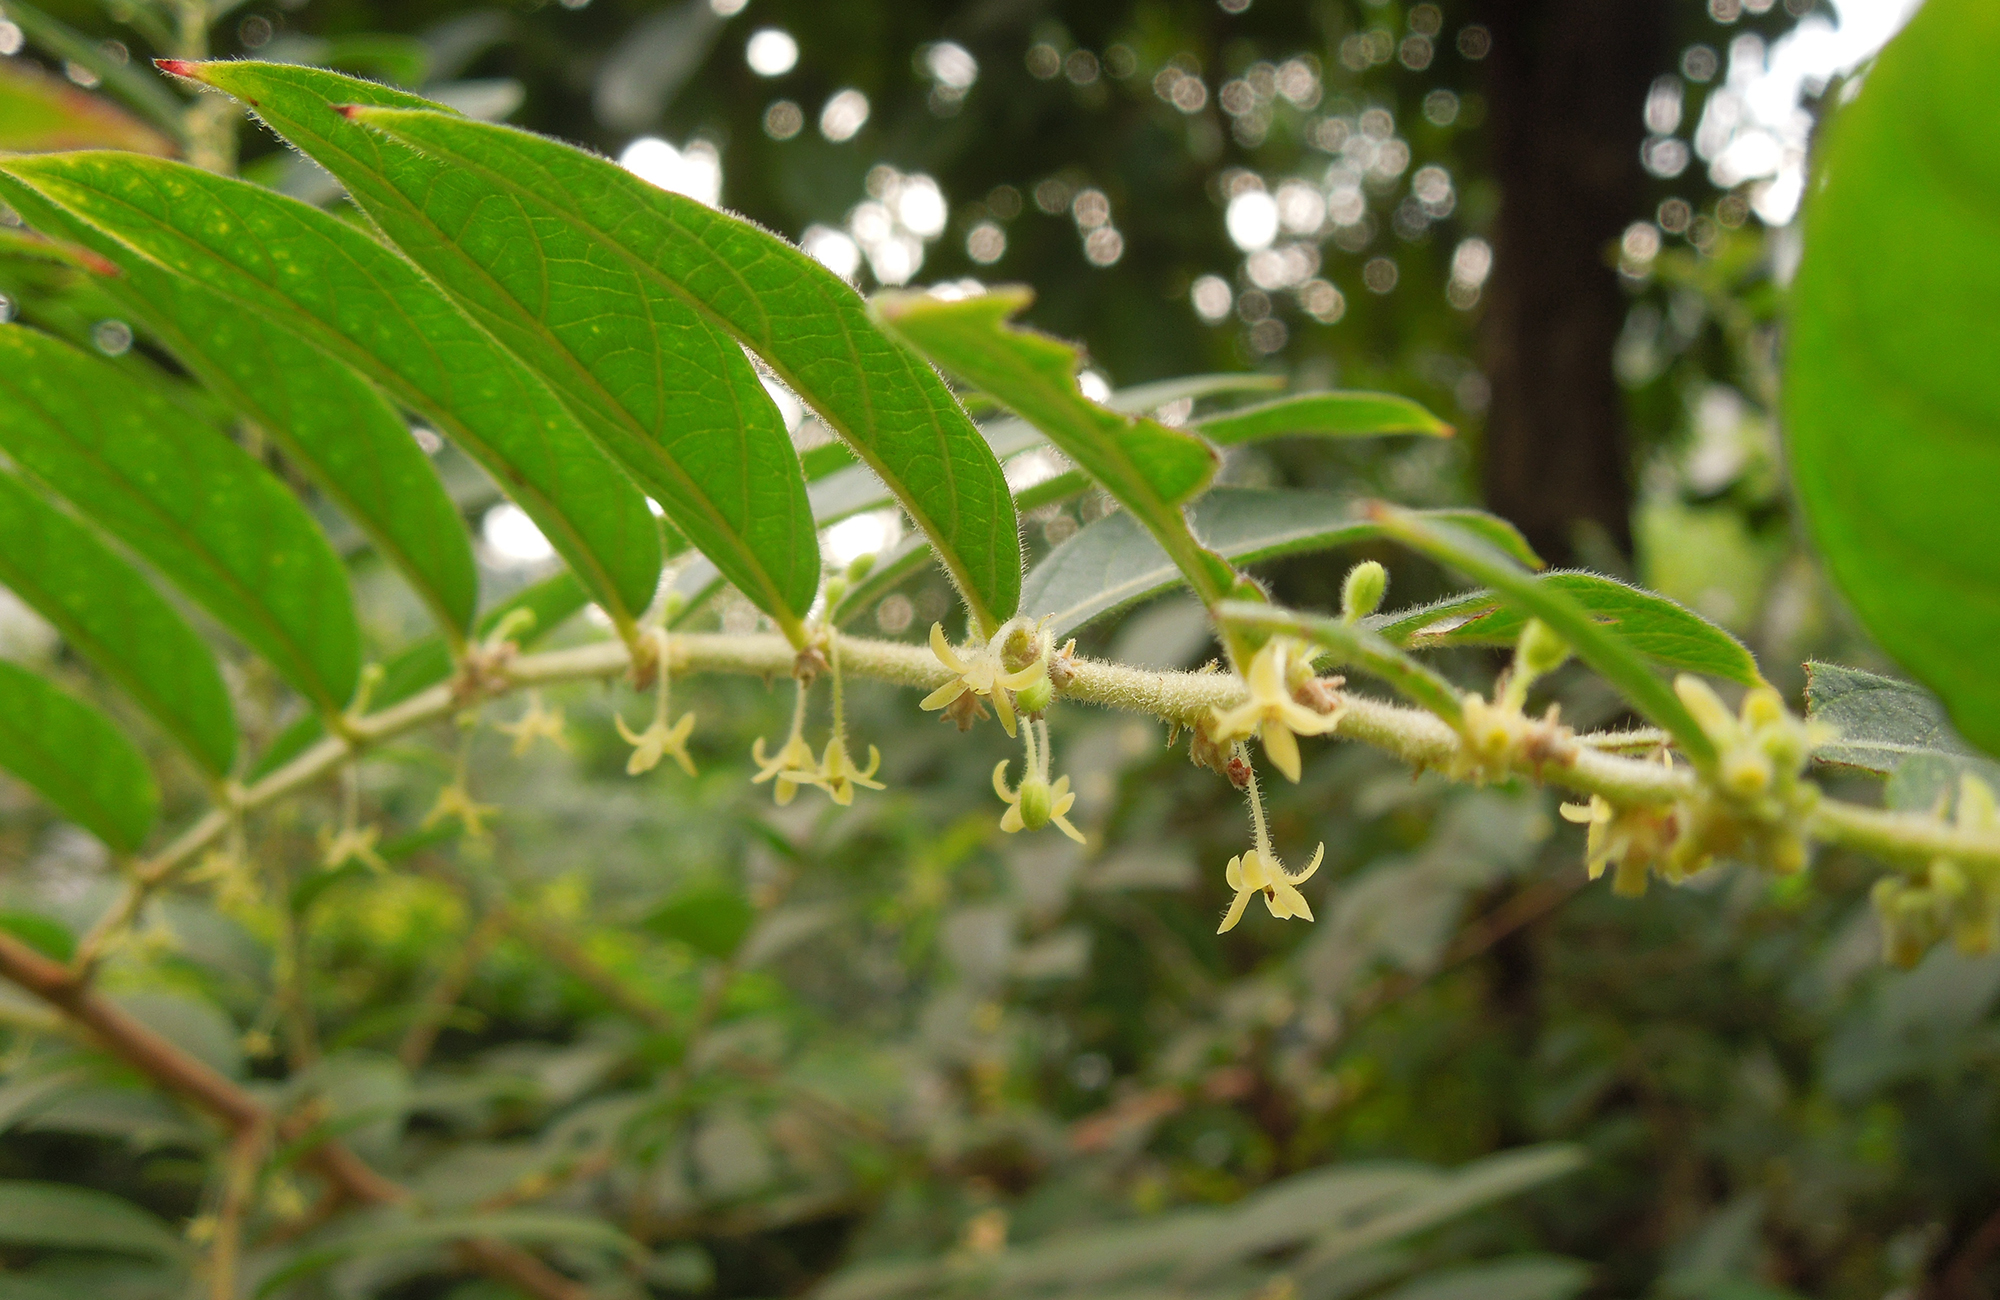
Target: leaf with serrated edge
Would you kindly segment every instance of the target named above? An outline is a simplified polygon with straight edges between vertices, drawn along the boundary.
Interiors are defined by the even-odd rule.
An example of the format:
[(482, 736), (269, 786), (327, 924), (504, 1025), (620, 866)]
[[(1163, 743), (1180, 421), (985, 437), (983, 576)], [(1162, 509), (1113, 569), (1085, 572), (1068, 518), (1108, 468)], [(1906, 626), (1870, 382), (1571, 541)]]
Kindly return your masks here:
[(212, 654), (188, 624), (140, 574), (78, 522), (42, 500), (13, 474), (0, 471), (0, 582), (54, 625), (70, 646), (107, 675), (165, 729), (212, 778), (227, 774), (238, 743), (232, 705)]
[[(1033, 616), (1049, 615), (1051, 630), (1064, 635), (1108, 613), (1179, 584), (1183, 577), (1156, 543), (1128, 513), (1118, 512), (1091, 523), (1052, 551), (1029, 575), (1024, 585), (1023, 611)], [(1382, 538), (1378, 526), (1358, 515), (1351, 497), (1316, 491), (1219, 488), (1190, 507), (1191, 525), (1203, 544), (1232, 561), (1248, 563)], [(1526, 550), (1516, 534), (1511, 545), (1503, 540), (1513, 531), (1501, 521), (1474, 511), (1441, 512), (1441, 516), (1461, 525), (1492, 530), (1497, 541)]]
[[(354, 198), (394, 239), (423, 210), (425, 169), (385, 131), (428, 156), (515, 185), (510, 199), (585, 233), (656, 288), (671, 293), (751, 349), (892, 488), (917, 527), (927, 534), (980, 623), (996, 624), (1014, 612), (1020, 568), (1017, 527), (1001, 472), (957, 403), (936, 375), (874, 328), (854, 290), (795, 247), (735, 217), (666, 191), (558, 142), (432, 110), (419, 99), (334, 74), (283, 65), (228, 62), (179, 66), (186, 73), (254, 103), (266, 122), (343, 181)], [(366, 105), (367, 126), (324, 111), (329, 104)]]
[[(1660, 665), (1756, 686), (1763, 680), (1752, 653), (1726, 631), (1663, 596), (1591, 572), (1559, 571), (1543, 574), (1536, 580), (1565, 591), (1602, 623), (1615, 628), (1628, 646)], [(1527, 618), (1488, 590), (1442, 600), (1429, 606), (1371, 618), (1366, 624), (1396, 644), (1422, 649), (1469, 645), (1513, 646)]]
[(401, 417), (366, 380), (262, 314), (243, 312), (198, 282), (170, 273), (45, 201), (34, 191), (0, 176), (0, 191), (42, 232), (80, 245), (79, 263), (97, 274), (99, 288), (241, 415), (278, 441), (367, 537), (380, 555), (398, 569), (454, 640), (463, 637), (477, 600), (477, 576), (460, 513)]
[(16, 665), (0, 660), (0, 767), (38, 792), (67, 817), (96, 836), (116, 852), (133, 853), (141, 847), (157, 815), (159, 795), (151, 773), (136, 746), (104, 715)]
[[(357, 186), (359, 198), (391, 241), (554, 390), (603, 447), (664, 508), (667, 518), (796, 643), (819, 585), (820, 559), (800, 468), (782, 416), (738, 342), (609, 233), (630, 224), (619, 192), (638, 181), (624, 170), (557, 143), (448, 118), (449, 127), (419, 119), (409, 125), (441, 132), (467, 127), (449, 159), (389, 144), (380, 151), (377, 184)], [(355, 108), (356, 120), (393, 131), (402, 119)], [(504, 162), (486, 156), (504, 148)]]
[(1131, 513), (1180, 569), (1205, 604), (1214, 605), (1237, 585), (1229, 564), (1197, 541), (1178, 508), (1207, 488), (1220, 462), (1216, 451), (1200, 439), (1147, 419), (1114, 412), (1083, 397), (1076, 378), (1080, 358), (1075, 348), (1035, 332), (1010, 327), (1007, 321), (1030, 303), (1032, 292), (1016, 285), (968, 298), (947, 299), (923, 293), (882, 294), (870, 305), (879, 320), (944, 369), (995, 397), (1042, 433)]
[(506, 494), (527, 513), (623, 632), (630, 634), (656, 587), (660, 564), (659, 529), (641, 494), (603, 456), (552, 393), (399, 256), (347, 223), (282, 195), (176, 163), (100, 152), (0, 159), (0, 173), (9, 174), (63, 211), (155, 263), (207, 286), (238, 309), (262, 314), (369, 378), (478, 461)]
[(359, 635), (346, 570), (308, 514), (281, 482), (222, 433), (120, 368), (21, 325), (0, 325), (0, 446), (20, 467), (128, 546), (265, 659), (317, 709), (337, 713), (353, 695), (360, 664)]
[(1415, 402), (1397, 395), (1356, 391), (1292, 395), (1271, 402), (1221, 413), (1195, 422), (1193, 428), (1203, 436), (1224, 446), (1284, 436), (1360, 437), (1399, 434), (1451, 437), (1455, 430)]
[(1890, 776), (1890, 805), (1926, 810), (1941, 797), (1955, 795), (1961, 775), (1973, 775), (2000, 792), (2000, 763), (1980, 754), (1954, 733), (1941, 704), (1927, 692), (1912, 684), (1862, 670), (1817, 662), (1807, 662), (1806, 706), (1808, 719), (1831, 727), (1836, 735), (1816, 747), (1813, 757), (1818, 762)]

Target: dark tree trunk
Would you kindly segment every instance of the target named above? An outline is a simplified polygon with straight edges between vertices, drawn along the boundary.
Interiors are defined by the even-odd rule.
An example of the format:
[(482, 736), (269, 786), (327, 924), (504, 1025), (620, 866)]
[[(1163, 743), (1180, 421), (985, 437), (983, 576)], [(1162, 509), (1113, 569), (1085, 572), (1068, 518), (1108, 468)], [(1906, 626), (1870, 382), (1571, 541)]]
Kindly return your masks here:
[(1665, 0), (1479, 0), (1477, 10), (1493, 36), (1486, 81), (1494, 168), (1502, 193), (1495, 241), (1495, 261), (1483, 326), (1485, 362), (1492, 389), (1483, 453), (1483, 481), (1489, 507), (1516, 523), (1540, 553), (1557, 564), (1574, 560), (1578, 525), (1598, 525), (1620, 550), (1629, 552), (1629, 460), (1622, 401), (1611, 360), (1626, 304), (1605, 252), (1641, 211), (1647, 182), (1639, 161), (1644, 96), (1651, 80), (1667, 67), (1670, 6)]

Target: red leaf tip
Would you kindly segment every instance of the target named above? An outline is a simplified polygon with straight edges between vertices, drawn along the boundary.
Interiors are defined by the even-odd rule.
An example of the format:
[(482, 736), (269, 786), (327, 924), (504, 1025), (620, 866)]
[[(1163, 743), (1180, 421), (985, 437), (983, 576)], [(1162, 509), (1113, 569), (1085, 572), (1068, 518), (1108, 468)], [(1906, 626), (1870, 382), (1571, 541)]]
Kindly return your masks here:
[(174, 76), (190, 79), (197, 79), (198, 63), (188, 60), (162, 58), (154, 60), (154, 66), (162, 71)]
[(360, 106), (351, 104), (347, 105), (332, 105), (333, 109), (343, 117), (351, 120), (355, 119), (361, 111)]

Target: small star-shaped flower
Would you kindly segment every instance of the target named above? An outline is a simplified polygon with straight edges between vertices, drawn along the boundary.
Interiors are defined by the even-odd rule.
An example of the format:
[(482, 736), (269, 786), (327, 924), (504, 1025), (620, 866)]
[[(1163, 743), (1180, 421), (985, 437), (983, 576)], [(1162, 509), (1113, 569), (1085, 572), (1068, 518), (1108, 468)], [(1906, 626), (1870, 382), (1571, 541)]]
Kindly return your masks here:
[(353, 859), (376, 871), (385, 871), (388, 866), (377, 851), (379, 829), (373, 825), (363, 826), (348, 826), (335, 833), (322, 828), (319, 835), (321, 850), (321, 865), (328, 870), (339, 868)]
[(1340, 713), (1319, 713), (1297, 702), (1288, 680), (1293, 648), (1281, 638), (1273, 638), (1254, 654), (1246, 678), (1250, 697), (1242, 704), (1228, 710), (1212, 709), (1212, 738), (1223, 745), (1257, 734), (1273, 764), (1294, 784), (1300, 779), (1300, 756), (1295, 736), (1327, 734), (1337, 726)]
[(546, 738), (558, 748), (567, 751), (569, 744), (565, 731), (564, 713), (560, 707), (550, 710), (545, 708), (538, 692), (530, 692), (528, 710), (514, 723), (497, 724), (497, 730), (514, 738), (512, 752), (515, 757), (525, 756), (537, 739)]
[(1003, 628), (986, 647), (973, 650), (962, 656), (946, 640), (941, 624), (933, 623), (930, 644), (936, 659), (957, 676), (920, 701), (921, 709), (932, 710), (945, 708), (968, 693), (989, 698), (1005, 731), (1011, 737), (1017, 734), (1014, 709), (1008, 691), (1022, 689), (1042, 678), (1048, 670), (1042, 658), (1015, 672), (1005, 671), (998, 648), (1009, 629)]
[(1069, 789), (1070, 780), (1067, 774), (1050, 783), (1045, 779), (1032, 775), (1025, 779), (1018, 790), (1010, 790), (1005, 783), (1005, 773), (1010, 760), (1002, 760), (995, 767), (991, 778), (997, 795), (1010, 806), (1000, 820), (1000, 829), (1007, 833), (1039, 829), (1052, 823), (1076, 843), (1087, 843), (1086, 836), (1067, 819), (1066, 814), (1076, 801), (1077, 795)]
[(753, 784), (775, 781), (774, 796), (777, 804), (788, 805), (801, 785), (809, 785), (825, 788), (817, 755), (796, 729), (777, 753), (771, 756), (765, 755), (765, 742), (760, 735), (753, 744), (752, 757), (761, 770), (752, 779)]
[(484, 823), (486, 819), (499, 811), (498, 806), (481, 804), (473, 800), (461, 777), (441, 790), (433, 806), (421, 823), (422, 828), (428, 829), (447, 819), (455, 819), (461, 822), (467, 836), (476, 839), (484, 837), (487, 833)]
[(1314, 875), (1322, 860), (1325, 847), (1321, 844), (1306, 868), (1295, 876), (1288, 873), (1276, 857), (1262, 847), (1254, 847), (1242, 855), (1231, 859), (1226, 868), (1226, 881), (1236, 894), (1217, 932), (1226, 933), (1239, 922), (1250, 898), (1261, 893), (1271, 914), (1280, 919), (1295, 917), (1311, 921), (1313, 917), (1309, 906), (1297, 887)]
[(819, 783), (837, 805), (852, 805), (856, 785), (878, 790), (885, 788), (882, 782), (871, 779), (880, 767), (881, 757), (877, 746), (869, 745), (869, 762), (865, 770), (857, 766), (849, 755), (843, 738), (837, 734), (830, 738), (818, 768)]
[(663, 718), (656, 718), (644, 731), (635, 733), (628, 728), (621, 716), (614, 714), (614, 723), (621, 737), (635, 748), (626, 765), (627, 775), (637, 775), (653, 769), (664, 756), (672, 756), (689, 776), (697, 775), (696, 767), (685, 745), (695, 723), (695, 715), (689, 711), (670, 727)]

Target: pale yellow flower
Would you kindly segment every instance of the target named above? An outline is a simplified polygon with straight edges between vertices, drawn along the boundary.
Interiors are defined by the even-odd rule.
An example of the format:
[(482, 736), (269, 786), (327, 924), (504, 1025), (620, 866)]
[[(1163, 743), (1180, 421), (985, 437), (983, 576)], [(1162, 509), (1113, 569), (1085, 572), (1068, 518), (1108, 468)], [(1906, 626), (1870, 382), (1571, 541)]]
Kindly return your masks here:
[(1212, 709), (1212, 738), (1223, 745), (1257, 735), (1269, 759), (1294, 784), (1300, 779), (1300, 759), (1296, 735), (1324, 735), (1337, 727), (1340, 712), (1320, 713), (1301, 704), (1294, 698), (1290, 675), (1298, 647), (1284, 638), (1273, 638), (1255, 653), (1245, 677), (1250, 698), (1232, 709)]
[(635, 748), (625, 768), (629, 775), (637, 775), (653, 769), (664, 756), (672, 756), (688, 775), (696, 776), (696, 767), (686, 748), (696, 717), (691, 712), (685, 714), (670, 727), (663, 717), (656, 717), (644, 731), (635, 733), (628, 729), (621, 716), (614, 714), (614, 723), (621, 737)]
[(545, 708), (538, 691), (530, 691), (528, 709), (516, 722), (497, 724), (496, 730), (513, 737), (512, 754), (517, 757), (524, 756), (530, 750), (537, 739), (547, 739), (559, 749), (567, 751), (569, 747), (563, 710), (559, 707), (551, 710)]
[(357, 860), (373, 870), (384, 871), (388, 866), (377, 850), (380, 829), (373, 825), (359, 827), (350, 825), (337, 832), (322, 827), (319, 833), (322, 867), (331, 870), (339, 867), (351, 860)]
[(478, 803), (470, 796), (462, 775), (440, 791), (436, 801), (421, 823), (422, 828), (429, 829), (447, 819), (456, 819), (461, 823), (467, 836), (478, 840), (486, 834), (485, 819), (500, 811), (497, 806)]
[(1000, 830), (1010, 834), (1025, 830), (1037, 830), (1052, 824), (1077, 843), (1086, 843), (1086, 837), (1065, 817), (1078, 798), (1070, 789), (1070, 780), (1067, 774), (1050, 783), (1048, 726), (1045, 720), (1030, 719), (1022, 732), (1026, 746), (1023, 779), (1018, 789), (1010, 790), (1004, 778), (1010, 760), (1001, 760), (992, 771), (992, 783), (996, 794), (1009, 805), (1000, 822)]
[(1009, 692), (1026, 688), (1046, 676), (1046, 655), (1041, 655), (1020, 671), (1008, 672), (1002, 663), (1001, 647), (1017, 627), (1014, 623), (1002, 627), (985, 647), (966, 650), (963, 654), (951, 647), (940, 624), (934, 622), (930, 638), (931, 649), (941, 664), (957, 676), (921, 700), (920, 707), (926, 710), (943, 709), (968, 692), (991, 700), (1004, 730), (1011, 737), (1017, 734), (1014, 708)]
[(1307, 867), (1295, 875), (1287, 871), (1272, 849), (1254, 770), (1249, 773), (1245, 788), (1253, 819), (1253, 847), (1248, 851), (1229, 860), (1224, 877), (1235, 895), (1216, 933), (1225, 933), (1238, 925), (1251, 898), (1262, 893), (1268, 910), (1278, 919), (1296, 918), (1313, 921), (1311, 909), (1297, 887), (1313, 877), (1322, 862), (1325, 846), (1320, 843)]
[(764, 740), (760, 735), (753, 744), (752, 757), (761, 770), (752, 779), (753, 785), (775, 781), (775, 801), (781, 805), (789, 804), (800, 786), (809, 785), (825, 789), (818, 758), (803, 736), (807, 699), (807, 686), (801, 680), (797, 686), (797, 698), (789, 736), (776, 755), (766, 756)]
[(856, 785), (878, 790), (885, 788), (882, 782), (871, 779), (880, 766), (881, 756), (877, 747), (869, 745), (869, 761), (865, 770), (858, 767), (849, 756), (843, 736), (837, 731), (830, 737), (818, 769), (819, 782), (836, 804), (847, 806), (852, 804)]

